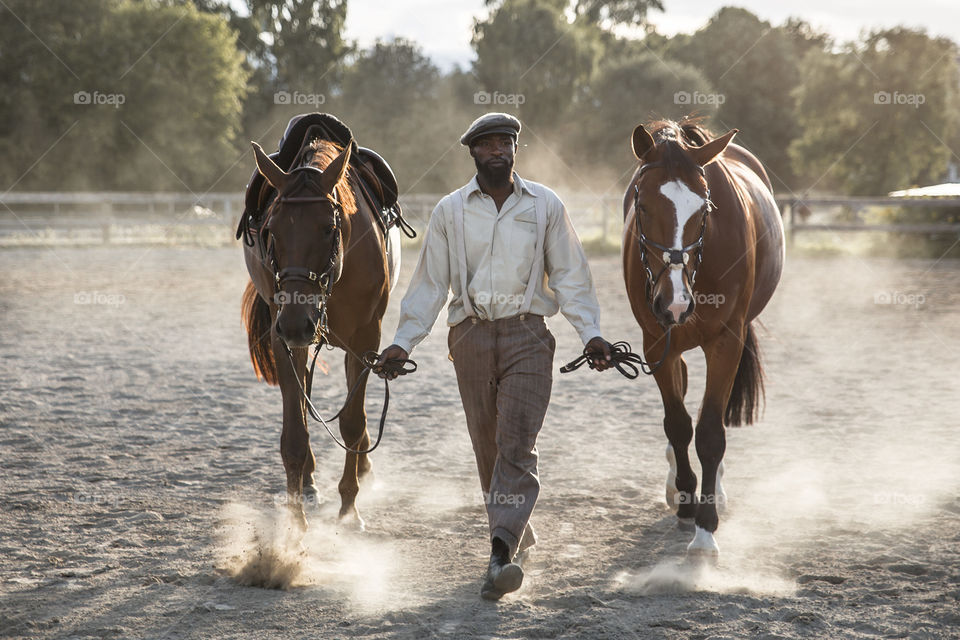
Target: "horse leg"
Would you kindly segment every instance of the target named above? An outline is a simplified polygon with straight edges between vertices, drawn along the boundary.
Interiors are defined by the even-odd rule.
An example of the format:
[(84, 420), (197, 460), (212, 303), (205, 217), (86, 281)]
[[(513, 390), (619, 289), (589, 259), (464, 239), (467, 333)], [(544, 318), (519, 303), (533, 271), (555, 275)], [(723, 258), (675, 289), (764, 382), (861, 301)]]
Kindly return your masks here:
[[(345, 455), (344, 471), (338, 486), (341, 499), (340, 519), (351, 517), (360, 531), (364, 530), (364, 523), (356, 507), (356, 497), (359, 491), (359, 476), (365, 473), (369, 473), (372, 466), (368, 458), (368, 454), (356, 454), (348, 451)], [(366, 425), (366, 417), (364, 405), (366, 386), (364, 381), (344, 409), (339, 419), (340, 431), (344, 442), (350, 449), (363, 450), (369, 449), (371, 443)], [(379, 342), (379, 325), (370, 330), (360, 330), (345, 357), (346, 380), (348, 389), (352, 389), (366, 369), (356, 354), (361, 354), (368, 350), (376, 349)]]
[(666, 486), (666, 500), (669, 507), (676, 509), (677, 516), (683, 524), (692, 525), (696, 510), (696, 492), (697, 478), (690, 465), (688, 449), (693, 436), (692, 420), (684, 405), (684, 397), (687, 385), (687, 373), (686, 366), (681, 356), (677, 354), (666, 361), (657, 371), (654, 376), (660, 390), (665, 412), (663, 423), (668, 442), (666, 456), (670, 466)]
[[(303, 504), (315, 507), (319, 505), (320, 499), (319, 491), (316, 485), (314, 474), (316, 467), (315, 457), (312, 451), (312, 447), (308, 443), (307, 452), (307, 458), (302, 470), (302, 488)], [(306, 383), (305, 388), (309, 397), (312, 393), (312, 388), (313, 378), (308, 369), (305, 374)], [(306, 401), (304, 401), (304, 414), (306, 420)], [(308, 349), (307, 357), (312, 357)]]
[(272, 342), (283, 401), (283, 427), (281, 435), (280, 451), (287, 477), (287, 503), (294, 520), (302, 529), (306, 529), (306, 518), (303, 508), (303, 482), (305, 470), (309, 469), (311, 474), (315, 463), (309, 443), (309, 437), (306, 424), (305, 404), (298, 381), (303, 385), (306, 372), (306, 350), (298, 349), (293, 352), (293, 367), (287, 355), (283, 342), (274, 332), (272, 338)]
[(718, 526), (718, 501), (725, 498), (722, 489), (718, 489), (725, 446), (725, 428), (723, 417), (740, 362), (745, 332), (742, 328), (739, 335), (727, 332), (704, 347), (707, 365), (707, 379), (703, 402), (696, 428), (695, 443), (703, 474), (700, 499), (696, 515), (696, 533), (688, 548), (688, 553), (694, 555), (718, 556), (719, 548), (713, 536)]

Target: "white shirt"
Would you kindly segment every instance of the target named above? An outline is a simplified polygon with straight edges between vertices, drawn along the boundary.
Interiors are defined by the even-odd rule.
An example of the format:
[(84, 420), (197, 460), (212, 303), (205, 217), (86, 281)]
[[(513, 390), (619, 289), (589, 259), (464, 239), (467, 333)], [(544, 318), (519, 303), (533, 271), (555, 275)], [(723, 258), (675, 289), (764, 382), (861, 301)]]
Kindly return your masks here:
[[(543, 268), (533, 294), (529, 313), (550, 317), (560, 310), (577, 331), (584, 344), (601, 333), (599, 329), (599, 306), (588, 263), (580, 242), (562, 202), (553, 191), (539, 184), (538, 195), (514, 172), (514, 189), (498, 212), (493, 197), (481, 192), (476, 176), (460, 190), (464, 201), (463, 222), (466, 256), (468, 293), (475, 315), (481, 319), (492, 320), (518, 316), (534, 260), (537, 236), (537, 221), (534, 198), (547, 197)], [(409, 353), (428, 335), (452, 287), (453, 297), (448, 308), (447, 324), (453, 327), (469, 317), (463, 303), (457, 244), (454, 240), (453, 197), (453, 192), (442, 199), (432, 213), (412, 280), (402, 301), (399, 325), (393, 342)]]

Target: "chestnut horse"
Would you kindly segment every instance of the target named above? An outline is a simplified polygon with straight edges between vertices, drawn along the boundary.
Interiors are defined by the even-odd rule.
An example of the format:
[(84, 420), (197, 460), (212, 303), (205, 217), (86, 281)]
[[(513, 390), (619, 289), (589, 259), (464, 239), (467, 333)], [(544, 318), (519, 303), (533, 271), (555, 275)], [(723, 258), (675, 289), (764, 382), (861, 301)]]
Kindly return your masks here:
[[(349, 170), (351, 143), (342, 148), (332, 142), (317, 139), (311, 143), (300, 166), (286, 173), (254, 142), (257, 168), (278, 192), (250, 246), (244, 245), (244, 256), (251, 280), (243, 297), (243, 310), (251, 357), (257, 377), (282, 389), (283, 421), (280, 449), (287, 479), (288, 503), (299, 525), (307, 526), (302, 502), (316, 501), (318, 493), (314, 480), (315, 460), (309, 441), (304, 390), (309, 393), (312, 380), (306, 364), (310, 345), (322, 342), (344, 350), (347, 388), (352, 390), (366, 371), (360, 355), (380, 348), (381, 322), (398, 267), (399, 246), (396, 228), (385, 238), (366, 199), (356, 197), (355, 178)], [(339, 420), (341, 436), (349, 449), (338, 489), (342, 500), (339, 515), (364, 528), (355, 504), (361, 478), (371, 475), (371, 463), (366, 452), (370, 445), (364, 408), (365, 378), (345, 405)]]
[[(750, 424), (755, 420), (763, 391), (763, 374), (752, 322), (767, 305), (779, 281), (785, 257), (783, 223), (765, 170), (751, 152), (731, 143), (737, 129), (715, 139), (692, 120), (678, 123), (666, 121), (650, 124), (652, 136), (642, 124), (632, 132), (632, 149), (639, 163), (624, 197), (623, 263), (626, 288), (634, 316), (642, 328), (644, 355), (652, 362), (665, 413), (663, 423), (668, 442), (667, 502), (686, 526), (693, 521), (697, 530), (687, 552), (692, 555), (716, 556), (720, 551), (713, 535), (718, 526), (718, 510), (727, 500), (721, 484), (726, 425)], [(695, 430), (683, 402), (687, 387), (687, 370), (682, 353), (701, 346), (706, 358), (706, 387), (695, 432), (695, 443), (703, 474), (699, 499), (696, 494), (697, 482), (687, 451)]]

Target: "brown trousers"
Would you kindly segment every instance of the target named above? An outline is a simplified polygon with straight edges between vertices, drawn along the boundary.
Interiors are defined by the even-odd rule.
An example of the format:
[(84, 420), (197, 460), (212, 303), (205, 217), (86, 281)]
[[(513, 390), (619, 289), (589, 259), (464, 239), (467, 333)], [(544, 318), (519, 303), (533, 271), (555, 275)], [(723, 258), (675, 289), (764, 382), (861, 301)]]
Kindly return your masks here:
[(468, 428), (474, 449), (492, 537), (499, 537), (509, 545), (511, 556), (535, 544), (536, 536), (529, 521), (539, 493), (540, 485), (537, 473), (538, 456), (536, 442), (550, 400), (555, 339), (546, 326), (542, 316), (527, 314), (493, 321), (470, 318), (449, 329), (448, 345), (455, 368)]

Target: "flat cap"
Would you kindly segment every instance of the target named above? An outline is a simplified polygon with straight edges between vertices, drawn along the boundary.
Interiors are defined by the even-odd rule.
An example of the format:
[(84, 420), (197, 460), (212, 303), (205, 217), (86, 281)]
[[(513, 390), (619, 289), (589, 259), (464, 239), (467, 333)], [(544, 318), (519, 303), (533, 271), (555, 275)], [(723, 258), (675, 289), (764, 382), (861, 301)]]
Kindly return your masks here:
[(498, 133), (511, 135), (516, 140), (521, 129), (521, 123), (517, 118), (507, 113), (491, 112), (477, 118), (460, 138), (461, 145), (469, 146), (477, 138), (484, 135)]

